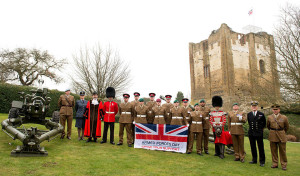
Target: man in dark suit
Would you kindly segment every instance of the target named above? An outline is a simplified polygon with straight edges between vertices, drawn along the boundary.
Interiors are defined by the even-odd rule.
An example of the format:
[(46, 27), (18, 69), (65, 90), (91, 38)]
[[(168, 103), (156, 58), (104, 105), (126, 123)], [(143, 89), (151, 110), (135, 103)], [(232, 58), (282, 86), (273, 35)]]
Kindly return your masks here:
[(257, 112), (258, 106), (258, 102), (256, 101), (252, 101), (251, 103), (251, 107), (252, 111), (247, 114), (248, 124), (249, 122), (249, 128), (248, 133), (250, 142), (252, 157), (252, 162), (251, 160), (250, 164), (256, 164), (257, 162), (257, 154), (256, 141), (257, 143), (259, 152), (259, 156), (260, 166), (262, 166), (263, 167), (265, 163), (265, 156), (263, 138), (263, 130), (266, 126), (266, 120), (265, 116), (262, 112), (258, 111)]

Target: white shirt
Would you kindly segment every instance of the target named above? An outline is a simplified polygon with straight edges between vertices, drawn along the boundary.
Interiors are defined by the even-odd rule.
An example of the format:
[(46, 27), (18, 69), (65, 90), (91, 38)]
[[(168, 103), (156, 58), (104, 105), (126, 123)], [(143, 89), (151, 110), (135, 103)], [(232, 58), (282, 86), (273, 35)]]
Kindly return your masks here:
[(98, 105), (99, 103), (97, 99), (93, 99), (92, 102), (93, 105)]

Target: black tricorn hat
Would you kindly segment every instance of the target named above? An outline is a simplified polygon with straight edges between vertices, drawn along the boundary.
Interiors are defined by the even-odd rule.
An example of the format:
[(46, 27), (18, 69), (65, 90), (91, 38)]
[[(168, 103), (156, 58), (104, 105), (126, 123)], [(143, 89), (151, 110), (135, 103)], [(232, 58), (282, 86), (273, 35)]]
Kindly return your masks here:
[(106, 96), (107, 98), (111, 97), (115, 98), (115, 89), (112, 87), (108, 87), (106, 90)]
[(223, 103), (223, 101), (221, 97), (219, 96), (215, 96), (213, 97), (212, 98), (212, 106), (215, 107), (222, 107)]

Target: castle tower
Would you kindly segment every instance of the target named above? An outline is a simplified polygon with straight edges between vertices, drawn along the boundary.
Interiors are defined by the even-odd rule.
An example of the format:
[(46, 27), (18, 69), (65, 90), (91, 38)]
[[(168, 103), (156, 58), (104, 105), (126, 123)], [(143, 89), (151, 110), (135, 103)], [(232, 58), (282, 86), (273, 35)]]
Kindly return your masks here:
[(222, 96), (225, 109), (231, 108), (232, 103), (237, 102), (241, 104), (248, 105), (250, 100), (256, 100), (260, 102), (260, 105), (265, 107), (281, 99), (280, 96), (280, 89), (277, 71), (277, 66), (275, 53), (273, 36), (264, 32), (243, 34), (232, 31), (226, 24), (222, 24), (219, 29), (213, 31), (207, 40), (202, 41), (199, 43), (189, 43), (189, 53), (191, 84), (191, 94), (192, 100), (197, 101), (203, 98), (210, 102), (211, 98), (216, 95)]

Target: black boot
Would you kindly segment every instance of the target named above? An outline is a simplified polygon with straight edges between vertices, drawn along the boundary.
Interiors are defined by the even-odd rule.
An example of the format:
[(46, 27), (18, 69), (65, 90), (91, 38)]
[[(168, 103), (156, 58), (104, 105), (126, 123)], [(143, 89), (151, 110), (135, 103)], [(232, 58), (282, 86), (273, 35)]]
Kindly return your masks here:
[(92, 138), (90, 136), (86, 141), (86, 143), (91, 142)]
[(97, 138), (93, 138), (95, 139), (92, 141), (97, 142)]

